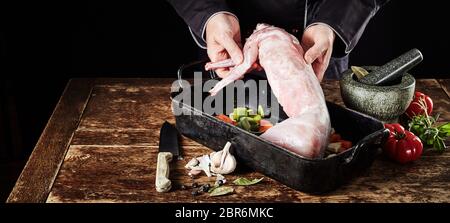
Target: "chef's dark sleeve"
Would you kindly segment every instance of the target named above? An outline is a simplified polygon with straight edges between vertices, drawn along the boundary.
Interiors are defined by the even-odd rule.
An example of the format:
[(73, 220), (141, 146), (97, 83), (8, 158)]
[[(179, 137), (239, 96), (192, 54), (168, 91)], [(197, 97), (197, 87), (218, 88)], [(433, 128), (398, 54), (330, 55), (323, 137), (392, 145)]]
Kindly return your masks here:
[(195, 41), (200, 47), (205, 48), (206, 44), (203, 37), (204, 33), (204, 28), (209, 18), (213, 15), (220, 12), (230, 12), (225, 0), (167, 0), (175, 9), (180, 16), (187, 23)]
[(316, 1), (311, 8), (312, 12), (307, 13), (312, 16), (308, 18), (307, 26), (319, 23), (324, 23), (330, 26), (334, 31), (337, 36), (336, 38), (337, 44), (335, 43), (338, 47), (335, 47), (335, 51), (337, 55), (344, 55), (350, 52), (355, 47), (361, 36), (369, 21), (376, 13), (388, 0), (338, 0), (340, 1), (332, 0), (322, 0), (320, 1)]

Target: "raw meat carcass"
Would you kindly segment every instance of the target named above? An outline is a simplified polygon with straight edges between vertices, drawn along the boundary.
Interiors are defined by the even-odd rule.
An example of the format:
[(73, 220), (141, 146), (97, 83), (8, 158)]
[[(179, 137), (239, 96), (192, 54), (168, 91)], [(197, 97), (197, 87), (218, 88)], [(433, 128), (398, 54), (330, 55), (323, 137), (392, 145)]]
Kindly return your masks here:
[(233, 67), (230, 71), (228, 76), (224, 78), (209, 92), (214, 95), (227, 85), (232, 82), (240, 78), (246, 73), (260, 65), (265, 71), (269, 83), (273, 92), (289, 118), (277, 124), (265, 132), (261, 137), (295, 153), (308, 158), (321, 158), (327, 145), (331, 127), (330, 120), (323, 93), (319, 82), (311, 66), (306, 63), (303, 57), (304, 53), (303, 49), (296, 38), (282, 29), (264, 24), (258, 24), (252, 35), (247, 40), (243, 48), (244, 60), (241, 64), (234, 66), (231, 60), (223, 61), (216, 63), (208, 63), (205, 68), (207, 69), (216, 69), (222, 67)]

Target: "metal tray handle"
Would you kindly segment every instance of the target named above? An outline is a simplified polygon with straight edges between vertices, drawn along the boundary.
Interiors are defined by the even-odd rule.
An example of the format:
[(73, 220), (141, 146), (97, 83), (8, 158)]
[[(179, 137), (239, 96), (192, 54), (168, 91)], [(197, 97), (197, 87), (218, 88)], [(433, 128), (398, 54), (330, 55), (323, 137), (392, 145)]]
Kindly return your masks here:
[[(183, 75), (186, 69), (202, 64), (207, 62), (208, 60), (204, 59), (206, 60), (202, 60), (194, 61), (190, 63), (184, 64), (178, 69), (177, 74), (178, 79), (178, 83), (181, 88), (183, 88), (182, 82), (183, 78)], [(212, 79), (217, 79), (218, 77), (216, 73), (212, 70), (210, 70), (209, 72), (208, 70), (209, 78)], [(203, 69), (200, 71), (204, 71), (204, 70), (203, 66), (201, 69)]]
[(357, 158), (361, 150), (366, 149), (367, 149), (368, 145), (379, 144), (377, 145), (382, 146), (384, 144), (386, 140), (389, 135), (389, 130), (387, 129), (381, 129), (365, 137), (356, 144), (351, 155), (344, 160), (344, 164), (348, 165), (352, 164)]

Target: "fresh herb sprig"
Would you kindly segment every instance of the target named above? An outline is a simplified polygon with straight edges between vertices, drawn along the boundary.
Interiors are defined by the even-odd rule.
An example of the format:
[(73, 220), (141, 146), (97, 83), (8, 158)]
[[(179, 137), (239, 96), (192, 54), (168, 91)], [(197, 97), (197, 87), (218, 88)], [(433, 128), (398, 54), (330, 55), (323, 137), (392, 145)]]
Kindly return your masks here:
[[(443, 152), (447, 147), (444, 142), (446, 138), (450, 136), (450, 122), (437, 126), (435, 124), (439, 117), (439, 114), (433, 117), (424, 112), (424, 114), (413, 116), (409, 122), (408, 125), (409, 130), (419, 137), (425, 146), (435, 148), (438, 152)], [(423, 100), (419, 100), (419, 104), (426, 112), (426, 104)]]

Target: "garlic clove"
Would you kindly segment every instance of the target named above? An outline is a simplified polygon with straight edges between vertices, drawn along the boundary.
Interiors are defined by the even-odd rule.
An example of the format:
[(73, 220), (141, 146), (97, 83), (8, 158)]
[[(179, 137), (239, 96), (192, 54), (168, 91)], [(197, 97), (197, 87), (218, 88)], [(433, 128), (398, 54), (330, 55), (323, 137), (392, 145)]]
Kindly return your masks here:
[(198, 170), (202, 171), (203, 169), (203, 168), (199, 166), (197, 166), (189, 168), (192, 170)]
[(219, 167), (221, 165), (221, 161), (222, 151), (217, 151), (219, 152), (214, 152), (210, 154), (211, 160), (211, 166), (214, 167)]
[(198, 166), (202, 168), (205, 173), (208, 177), (211, 177), (210, 167), (211, 161), (210, 157), (208, 156), (210, 155), (202, 155), (204, 156), (200, 157), (200, 162)]
[[(230, 146), (231, 148), (231, 143), (229, 142), (227, 142), (226, 145), (225, 145), (223, 150), (222, 153), (221, 165), (223, 166), (225, 162), (225, 161), (227, 158), (227, 156), (232, 156), (230, 152), (229, 153)], [(234, 156), (233, 157), (234, 159)]]
[(198, 170), (196, 169), (192, 169), (189, 171), (189, 175), (191, 175), (195, 176), (199, 174), (203, 171), (202, 169)]
[(199, 162), (196, 158), (192, 158), (185, 166), (186, 169), (191, 169), (191, 167), (194, 167), (198, 165), (199, 163)]

